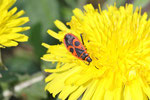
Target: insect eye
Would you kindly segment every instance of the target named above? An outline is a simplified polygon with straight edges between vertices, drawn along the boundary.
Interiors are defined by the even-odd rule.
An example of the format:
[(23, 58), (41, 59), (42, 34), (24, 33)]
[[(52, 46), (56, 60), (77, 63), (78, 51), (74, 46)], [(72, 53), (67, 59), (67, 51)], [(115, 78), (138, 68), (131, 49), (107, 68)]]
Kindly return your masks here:
[(75, 42), (75, 46), (79, 46), (80, 44), (80, 42), (76, 41)]
[(73, 54), (74, 50), (73, 48), (72, 48), (70, 48), (70, 52), (72, 52)]

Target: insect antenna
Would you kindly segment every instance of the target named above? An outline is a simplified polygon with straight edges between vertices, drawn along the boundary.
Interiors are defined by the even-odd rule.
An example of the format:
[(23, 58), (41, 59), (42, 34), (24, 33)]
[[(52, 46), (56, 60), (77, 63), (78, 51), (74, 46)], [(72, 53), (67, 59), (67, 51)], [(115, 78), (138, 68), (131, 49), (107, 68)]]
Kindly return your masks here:
[(82, 42), (83, 46), (84, 44), (83, 38), (81, 33), (80, 35)]

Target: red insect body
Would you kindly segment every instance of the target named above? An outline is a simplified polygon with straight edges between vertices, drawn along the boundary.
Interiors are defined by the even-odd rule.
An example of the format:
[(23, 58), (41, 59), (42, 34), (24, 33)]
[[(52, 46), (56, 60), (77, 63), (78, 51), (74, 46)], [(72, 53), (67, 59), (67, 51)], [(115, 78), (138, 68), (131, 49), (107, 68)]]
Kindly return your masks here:
[(76, 57), (82, 60), (84, 60), (90, 63), (92, 60), (86, 50), (84, 46), (83, 45), (76, 36), (70, 33), (67, 33), (64, 37), (64, 43), (66, 47), (69, 51), (70, 52)]

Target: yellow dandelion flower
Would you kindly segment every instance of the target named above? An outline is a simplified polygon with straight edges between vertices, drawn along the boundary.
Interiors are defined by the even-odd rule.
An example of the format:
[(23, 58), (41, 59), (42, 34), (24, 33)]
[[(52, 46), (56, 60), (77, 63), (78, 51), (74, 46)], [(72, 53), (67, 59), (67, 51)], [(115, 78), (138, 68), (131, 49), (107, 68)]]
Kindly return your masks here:
[(22, 10), (16, 13), (17, 9), (17, 7), (15, 7), (11, 9), (9, 8), (17, 1), (15, 0), (0, 0), (0, 48), (10, 47), (12, 46), (16, 46), (19, 44), (16, 42), (23, 42), (28, 40), (28, 37), (26, 35), (20, 34), (18, 33), (29, 29), (31, 27), (19, 27), (22, 25), (28, 22), (29, 20), (29, 18), (27, 17), (19, 17), (22, 16), (24, 13), (24, 11)]
[[(61, 22), (57, 20), (55, 23), (60, 30), (58, 34), (51, 30), (48, 30), (48, 33), (55, 38), (62, 42), (60, 45), (50, 45), (43, 43), (42, 45), (49, 49), (46, 54), (41, 58), (47, 61), (58, 62), (56, 69), (47, 69), (44, 71), (51, 73), (46, 79), (47, 84), (45, 89), (52, 93), (54, 97), (59, 93), (58, 97), (63, 100), (67, 98), (70, 100), (76, 100), (80, 97), (82, 97), (82, 100), (146, 100), (150, 99), (150, 43), (150, 19), (147, 21), (147, 13), (141, 14), (141, 9), (137, 8), (133, 11), (133, 4), (128, 4), (124, 7), (117, 8), (116, 6), (109, 6), (107, 10), (101, 11), (100, 6), (98, 11), (98, 9), (94, 9), (90, 3), (84, 6), (85, 11), (83, 12), (77, 8), (73, 11), (74, 15), (71, 20), (71, 21), (66, 24), (70, 26), (70, 28), (68, 28)], [(88, 66), (88, 63), (73, 56), (72, 53), (67, 50), (63, 42), (64, 35), (68, 33), (72, 33), (80, 39), (80, 35), (82, 32), (84, 41), (84, 45), (87, 49), (87, 51), (92, 59), (92, 61)]]

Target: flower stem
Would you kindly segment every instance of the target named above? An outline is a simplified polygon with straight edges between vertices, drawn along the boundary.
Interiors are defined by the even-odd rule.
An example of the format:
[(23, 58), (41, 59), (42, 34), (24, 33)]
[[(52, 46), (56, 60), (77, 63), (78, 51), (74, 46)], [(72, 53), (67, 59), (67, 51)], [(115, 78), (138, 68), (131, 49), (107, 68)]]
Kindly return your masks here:
[(1, 48), (0, 51), (0, 67), (4, 70), (8, 70), (6, 66), (3, 64), (2, 59), (1, 52)]

